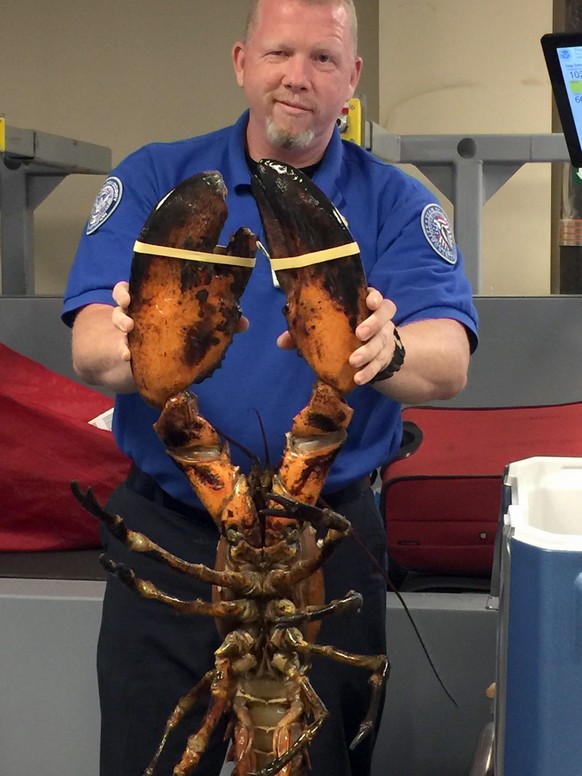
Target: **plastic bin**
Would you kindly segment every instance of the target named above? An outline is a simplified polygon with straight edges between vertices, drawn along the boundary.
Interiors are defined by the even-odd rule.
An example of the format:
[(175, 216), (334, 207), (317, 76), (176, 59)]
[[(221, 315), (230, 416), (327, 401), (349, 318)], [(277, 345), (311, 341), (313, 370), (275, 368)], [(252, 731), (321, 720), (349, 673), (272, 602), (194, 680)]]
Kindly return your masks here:
[(504, 481), (509, 503), (504, 518), (502, 549), (498, 639), (495, 776), (582, 776), (582, 458), (535, 457), (513, 463), (508, 467)]

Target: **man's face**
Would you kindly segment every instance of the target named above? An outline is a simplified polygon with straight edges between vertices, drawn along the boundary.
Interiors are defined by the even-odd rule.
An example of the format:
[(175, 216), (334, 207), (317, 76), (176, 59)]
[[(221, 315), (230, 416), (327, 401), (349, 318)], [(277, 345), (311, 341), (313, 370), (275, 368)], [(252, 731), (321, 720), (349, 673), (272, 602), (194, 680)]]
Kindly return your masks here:
[(321, 157), (329, 141), (337, 118), (346, 100), (352, 97), (360, 75), (361, 61), (353, 51), (351, 21), (348, 12), (340, 2), (312, 6), (299, 0), (262, 0), (257, 22), (246, 43), (237, 43), (233, 48), (233, 61), (238, 84), (243, 88), (250, 107), (250, 116), (247, 137), (250, 154), (256, 158), (268, 156), (292, 163), (310, 163)]

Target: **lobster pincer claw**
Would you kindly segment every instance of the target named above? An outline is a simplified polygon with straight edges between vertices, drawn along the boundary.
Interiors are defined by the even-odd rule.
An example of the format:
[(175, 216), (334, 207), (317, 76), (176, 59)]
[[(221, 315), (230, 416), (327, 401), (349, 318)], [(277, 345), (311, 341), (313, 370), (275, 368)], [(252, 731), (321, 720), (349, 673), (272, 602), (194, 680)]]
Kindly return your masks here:
[[(279, 616), (275, 621), (275, 625), (280, 628), (290, 629), (294, 627), (296, 628), (313, 621), (319, 621), (330, 615), (346, 614), (359, 612), (363, 604), (363, 597), (358, 591), (350, 590), (343, 598), (334, 600), (322, 606), (309, 606), (304, 609), (291, 614)], [(291, 640), (289, 646), (296, 648), (296, 644), (292, 643), (293, 637), (293, 631), (289, 630), (284, 634), (284, 638)]]
[(194, 382), (199, 382), (218, 368), (231, 342), (241, 315), (239, 301), (255, 263), (256, 235), (242, 226), (232, 236), (227, 247), (216, 245), (227, 218), (226, 187), (219, 171), (211, 170), (191, 176), (166, 195), (147, 219), (134, 246), (129, 286), (131, 301), (128, 313), (135, 325), (128, 335), (132, 372), (138, 393), (145, 402), (161, 410), (168, 399)]
[(134, 571), (124, 564), (115, 562), (104, 554), (99, 555), (99, 561), (102, 567), (108, 572), (116, 576), (125, 584), (132, 589), (137, 591), (136, 576)]
[(268, 500), (278, 503), (279, 507), (266, 507), (258, 512), (261, 517), (272, 516), (294, 519), (308, 523), (317, 529), (333, 529), (344, 534), (350, 533), (351, 523), (347, 518), (328, 507), (320, 507), (296, 500), (278, 493), (268, 493)]
[(84, 493), (80, 488), (79, 484), (76, 480), (71, 482), (71, 489), (74, 495), (81, 505), (91, 514), (99, 519), (116, 538), (125, 543), (128, 541), (128, 530), (122, 518), (118, 515), (112, 514), (106, 511), (99, 503), (91, 486)]
[(344, 395), (354, 389), (354, 369), (348, 362), (350, 354), (362, 344), (355, 334), (355, 328), (370, 315), (366, 302), (367, 283), (358, 247), (344, 219), (335, 206), (303, 171), (271, 159), (261, 159), (252, 177), (252, 188), (264, 229), (271, 266), (286, 297), (285, 315), (299, 354), (306, 360), (320, 379)]

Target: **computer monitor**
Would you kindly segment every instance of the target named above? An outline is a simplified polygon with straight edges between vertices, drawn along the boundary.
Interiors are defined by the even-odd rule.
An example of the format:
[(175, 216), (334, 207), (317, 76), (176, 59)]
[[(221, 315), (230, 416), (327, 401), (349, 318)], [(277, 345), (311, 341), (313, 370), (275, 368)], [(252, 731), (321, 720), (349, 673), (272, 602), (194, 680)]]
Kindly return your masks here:
[(542, 47), (549, 73), (554, 96), (572, 165), (578, 168), (582, 168), (582, 32), (572, 32), (570, 33), (552, 33), (544, 35), (541, 40)]

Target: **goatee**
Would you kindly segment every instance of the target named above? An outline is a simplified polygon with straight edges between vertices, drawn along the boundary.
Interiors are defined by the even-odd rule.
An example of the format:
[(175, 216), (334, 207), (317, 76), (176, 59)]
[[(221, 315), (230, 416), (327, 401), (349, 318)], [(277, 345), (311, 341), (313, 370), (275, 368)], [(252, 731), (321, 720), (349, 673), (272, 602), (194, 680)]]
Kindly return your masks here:
[(267, 135), (270, 142), (283, 149), (303, 149), (309, 147), (313, 140), (315, 134), (313, 129), (309, 129), (299, 133), (284, 129), (276, 125), (272, 119), (267, 119)]

